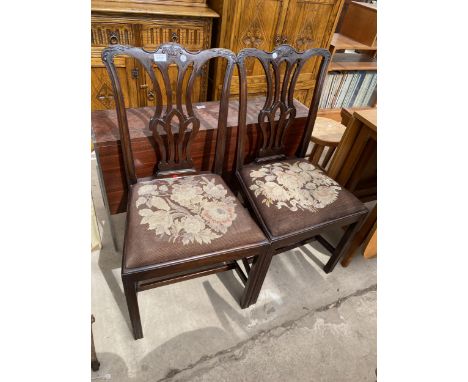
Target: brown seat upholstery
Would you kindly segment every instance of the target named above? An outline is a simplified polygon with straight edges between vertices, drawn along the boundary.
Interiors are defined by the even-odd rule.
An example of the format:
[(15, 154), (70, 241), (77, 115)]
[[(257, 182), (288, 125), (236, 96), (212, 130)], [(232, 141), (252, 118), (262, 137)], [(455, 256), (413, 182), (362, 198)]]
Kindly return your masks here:
[(126, 268), (133, 268), (164, 263), (180, 259), (186, 259), (212, 253), (219, 255), (223, 250), (232, 250), (239, 247), (267, 243), (266, 237), (254, 222), (247, 211), (238, 201), (219, 175), (212, 174), (202, 174), (193, 176), (159, 179), (133, 185), (130, 194), (126, 239), (124, 251), (124, 263)]
[[(145, 290), (214, 273), (235, 270), (246, 287), (239, 301), (241, 308), (246, 308), (255, 302), (260, 287), (259, 278), (264, 270), (263, 264), (268, 260), (270, 244), (265, 235), (221, 179), (225, 155), (229, 92), (232, 74), (236, 64), (236, 56), (232, 51), (220, 48), (191, 52), (176, 43), (161, 44), (154, 52), (132, 46), (113, 45), (103, 50), (102, 59), (112, 82), (117, 115), (121, 148), (129, 194), (122, 271), (122, 281), (135, 340), (141, 338), (143, 334), (137, 294)], [(150, 81), (155, 100), (153, 111), (146, 122), (152, 136), (157, 163), (154, 169), (152, 180), (138, 179), (137, 167), (142, 165), (134, 160), (130, 134), (130, 128), (125, 105), (125, 96), (114, 60), (115, 56), (130, 56), (141, 65)], [(192, 150), (200, 152), (202, 146), (192, 145), (207, 115), (194, 112), (192, 97), (196, 80), (215, 58), (226, 63), (217, 119), (216, 142), (211, 170), (203, 174), (195, 167)], [(178, 73), (174, 89), (170, 73), (175, 66)], [(211, 154), (203, 150), (203, 155), (209, 160)], [(238, 261), (242, 261), (244, 268), (240, 267)]]
[(338, 185), (335, 181), (327, 176), (320, 170), (306, 160), (297, 158), (268, 164), (251, 164), (243, 167), (240, 174), (268, 230), (272, 237), (277, 237), (307, 229), (312, 229), (322, 223), (328, 223), (344, 217), (365, 211), (363, 204), (352, 194)]

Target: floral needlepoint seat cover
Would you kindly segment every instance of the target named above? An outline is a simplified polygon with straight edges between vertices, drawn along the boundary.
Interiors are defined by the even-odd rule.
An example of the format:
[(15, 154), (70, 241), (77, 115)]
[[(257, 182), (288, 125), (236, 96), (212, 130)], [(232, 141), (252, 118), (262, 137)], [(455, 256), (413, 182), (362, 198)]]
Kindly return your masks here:
[(260, 164), (252, 164), (242, 168), (241, 175), (268, 229), (273, 236), (280, 236), (312, 227), (331, 220), (338, 219), (362, 211), (363, 206), (357, 198), (305, 159), (292, 159), (279, 162)]
[(212, 174), (202, 174), (193, 176), (159, 179), (144, 183), (137, 183), (132, 187), (128, 211), (128, 238), (124, 246), (125, 266), (131, 268), (202, 255), (237, 247), (265, 242), (266, 238), (226, 185), (220, 176)]

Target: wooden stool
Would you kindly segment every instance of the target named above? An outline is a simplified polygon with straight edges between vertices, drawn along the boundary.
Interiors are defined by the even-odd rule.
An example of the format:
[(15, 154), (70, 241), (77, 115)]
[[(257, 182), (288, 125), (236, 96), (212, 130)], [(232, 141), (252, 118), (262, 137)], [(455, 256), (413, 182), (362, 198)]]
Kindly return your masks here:
[[(346, 129), (346, 126), (332, 119), (321, 117), (317, 117), (312, 133), (311, 140), (314, 144), (312, 151), (309, 157), (309, 161), (313, 164), (325, 169), (337, 147)], [(325, 147), (328, 147), (327, 153), (321, 165), (319, 163)]]

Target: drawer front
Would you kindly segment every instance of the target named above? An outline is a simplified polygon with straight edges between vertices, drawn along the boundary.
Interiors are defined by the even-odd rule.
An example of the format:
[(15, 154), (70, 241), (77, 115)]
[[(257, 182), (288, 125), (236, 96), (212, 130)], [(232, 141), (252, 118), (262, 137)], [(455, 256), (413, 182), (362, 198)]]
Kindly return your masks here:
[(136, 45), (135, 36), (133, 28), (131, 24), (126, 23), (104, 22), (92, 22), (91, 27), (91, 44), (93, 48), (104, 48), (110, 45), (118, 44), (127, 45)]
[(177, 42), (185, 47), (189, 50), (200, 50), (209, 48), (211, 36), (211, 19), (174, 18), (165, 17), (161, 18), (154, 18), (150, 20), (142, 22), (141, 31), (142, 46), (146, 49), (153, 50), (160, 44), (170, 42)]

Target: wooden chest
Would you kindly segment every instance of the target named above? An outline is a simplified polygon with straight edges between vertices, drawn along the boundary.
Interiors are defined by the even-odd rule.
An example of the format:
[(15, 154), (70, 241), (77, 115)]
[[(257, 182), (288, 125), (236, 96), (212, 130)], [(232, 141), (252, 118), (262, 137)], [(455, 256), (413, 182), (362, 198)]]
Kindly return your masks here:
[[(115, 110), (92, 111), (92, 126), (94, 137), (94, 145), (101, 168), (108, 201), (111, 214), (125, 212), (127, 197), (123, 161), (121, 153), (117, 119)], [(128, 121), (137, 176), (142, 177), (150, 176), (154, 173), (156, 162), (155, 143), (148, 128), (148, 121), (155, 109), (148, 107), (127, 110)], [(200, 170), (210, 170), (213, 164), (216, 139), (216, 135), (219, 105), (217, 101), (194, 104), (194, 109), (200, 120), (200, 130), (192, 145), (192, 150), (195, 167)], [(224, 165), (224, 170), (228, 178), (234, 169), (238, 118), (238, 100), (231, 100), (229, 107), (226, 150)], [(248, 130), (248, 138), (245, 149), (247, 160), (251, 159), (255, 147), (260, 143), (257, 124), (257, 113), (265, 101), (264, 97), (249, 98), (247, 118)], [(294, 154), (301, 140), (309, 109), (296, 100), (297, 115), (295, 120), (285, 135), (285, 145), (290, 156)]]
[[(91, 39), (91, 110), (115, 109), (110, 79), (101, 60), (101, 51), (109, 45), (118, 44), (138, 46), (149, 50), (153, 50), (162, 43), (171, 42), (177, 42), (183, 45), (189, 50), (198, 50), (210, 48), (211, 42), (212, 19), (218, 17), (217, 13), (207, 7), (205, 0), (190, 1), (184, 0), (163, 1), (151, 0), (128, 1), (118, 0), (92, 0)], [(128, 97), (127, 107), (141, 107), (154, 105), (154, 97), (148, 84), (149, 80), (146, 76), (142, 67), (132, 58), (119, 57), (115, 60), (124, 92)], [(206, 100), (208, 81), (208, 67), (194, 86), (194, 102)], [(175, 84), (176, 72), (170, 82)]]

